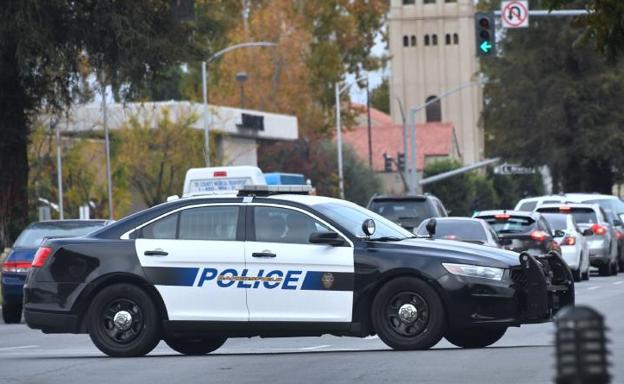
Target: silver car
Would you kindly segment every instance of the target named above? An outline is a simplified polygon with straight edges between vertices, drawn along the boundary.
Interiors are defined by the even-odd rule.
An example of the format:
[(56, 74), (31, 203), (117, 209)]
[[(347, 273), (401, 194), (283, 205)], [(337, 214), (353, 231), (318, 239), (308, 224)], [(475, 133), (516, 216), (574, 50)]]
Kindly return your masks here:
[(572, 214), (556, 213), (543, 213), (542, 215), (549, 223), (555, 234), (555, 239), (560, 246), (562, 257), (570, 268), (575, 281), (588, 280), (590, 275), (590, 270), (589, 251), (586, 236), (592, 236), (593, 232), (588, 229), (584, 231), (577, 224)]
[[(591, 266), (598, 267), (600, 276), (606, 276), (618, 274), (617, 251), (617, 237), (615, 228), (609, 222), (606, 214), (602, 208), (597, 204), (587, 204), (567, 203), (565, 204), (546, 204), (537, 208), (536, 211), (542, 213), (564, 213), (572, 215), (580, 228), (586, 236), (589, 252), (589, 257)], [(591, 230), (591, 234), (586, 230)]]

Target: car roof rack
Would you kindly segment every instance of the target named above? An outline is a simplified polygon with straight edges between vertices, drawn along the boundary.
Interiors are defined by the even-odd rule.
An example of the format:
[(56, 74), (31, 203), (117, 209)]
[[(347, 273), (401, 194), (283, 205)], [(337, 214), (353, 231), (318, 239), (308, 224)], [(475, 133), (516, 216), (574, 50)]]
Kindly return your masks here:
[(312, 190), (311, 186), (305, 185), (245, 185), (239, 189), (237, 196), (241, 197), (250, 196), (268, 196), (280, 194), (289, 194), (310, 195), (311, 190)]

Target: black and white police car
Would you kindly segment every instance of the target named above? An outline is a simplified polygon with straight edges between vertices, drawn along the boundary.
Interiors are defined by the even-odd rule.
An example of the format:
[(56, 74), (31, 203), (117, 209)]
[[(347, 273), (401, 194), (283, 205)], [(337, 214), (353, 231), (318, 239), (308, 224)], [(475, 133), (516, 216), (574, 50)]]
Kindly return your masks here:
[(473, 244), (419, 238), (386, 219), (355, 204), (336, 199), (295, 193), (277, 193), (265, 187), (250, 186), (233, 195), (197, 196), (167, 202), (125, 218), (83, 238), (48, 240), (38, 251), (25, 286), (25, 320), (30, 327), (48, 333), (88, 333), (96, 346), (109, 356), (138, 356), (148, 354), (162, 340), (179, 353), (194, 355), (215, 351), (230, 337), (317, 336), (325, 334), (362, 337), (377, 334), (388, 346), (399, 350), (428, 349), (445, 337), (459, 347), (484, 347), (499, 340), (509, 326), (549, 321), (562, 306), (574, 303), (574, 286), (567, 268), (545, 265), (531, 256)]

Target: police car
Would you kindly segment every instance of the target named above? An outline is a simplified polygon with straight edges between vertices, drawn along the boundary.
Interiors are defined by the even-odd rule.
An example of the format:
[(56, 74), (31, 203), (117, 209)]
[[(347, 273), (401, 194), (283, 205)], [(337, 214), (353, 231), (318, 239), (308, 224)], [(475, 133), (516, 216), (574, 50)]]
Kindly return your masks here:
[(194, 355), (205, 354), (218, 349), (230, 337), (312, 336), (331, 335), (364, 337), (376, 334), (390, 347), (400, 350), (428, 349), (445, 337), (459, 347), (484, 347), (499, 340), (509, 326), (549, 321), (562, 306), (574, 303), (574, 286), (568, 269), (545, 265), (529, 255), (454, 241), (419, 238), (384, 218), (357, 205), (338, 199), (306, 195), (304, 186), (275, 188), (246, 186), (236, 195), (195, 196), (167, 202), (130, 216), (83, 238), (49, 240), (39, 248), (25, 287), (25, 318), (28, 325), (45, 333), (88, 333), (96, 346), (109, 356), (138, 356), (147, 354), (162, 340), (179, 353)]

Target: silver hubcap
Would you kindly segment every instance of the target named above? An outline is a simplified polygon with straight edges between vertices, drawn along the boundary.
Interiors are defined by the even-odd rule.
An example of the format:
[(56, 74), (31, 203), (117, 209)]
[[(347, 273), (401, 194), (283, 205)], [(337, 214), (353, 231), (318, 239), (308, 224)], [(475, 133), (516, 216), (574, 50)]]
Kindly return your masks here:
[(418, 315), (418, 311), (416, 307), (414, 305), (410, 304), (403, 304), (399, 309), (398, 314), (401, 321), (408, 323), (414, 322), (417, 319)]
[(132, 315), (128, 312), (123, 310), (116, 313), (113, 320), (115, 327), (123, 331), (127, 330), (131, 327), (132, 323)]

